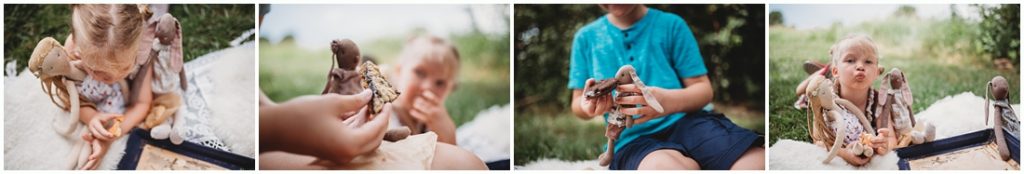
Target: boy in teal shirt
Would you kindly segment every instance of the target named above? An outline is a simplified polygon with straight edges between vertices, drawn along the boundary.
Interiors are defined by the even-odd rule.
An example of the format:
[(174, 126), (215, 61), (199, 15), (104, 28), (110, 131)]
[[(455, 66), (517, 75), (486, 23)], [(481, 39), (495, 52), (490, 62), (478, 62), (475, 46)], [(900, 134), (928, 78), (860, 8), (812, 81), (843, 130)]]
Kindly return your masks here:
[[(696, 40), (684, 20), (676, 15), (634, 4), (623, 5), (599, 5), (609, 14), (585, 26), (576, 33), (573, 43), (568, 86), (574, 90), (572, 108), (577, 116), (586, 119), (605, 114), (610, 108), (613, 99), (616, 104), (642, 107), (620, 109), (623, 114), (633, 115), (637, 120), (633, 127), (626, 129), (610, 126), (608, 131), (622, 131), (614, 145), (615, 153), (612, 157), (610, 169), (763, 169), (764, 156), (763, 137), (737, 126), (720, 114), (709, 113), (713, 93)], [(612, 78), (623, 65), (632, 65), (638, 75), (665, 109), (664, 113), (658, 113), (648, 106), (641, 96), (607, 97), (587, 99), (581, 94), (597, 80)], [(618, 85), (616, 92), (641, 92), (634, 84)]]

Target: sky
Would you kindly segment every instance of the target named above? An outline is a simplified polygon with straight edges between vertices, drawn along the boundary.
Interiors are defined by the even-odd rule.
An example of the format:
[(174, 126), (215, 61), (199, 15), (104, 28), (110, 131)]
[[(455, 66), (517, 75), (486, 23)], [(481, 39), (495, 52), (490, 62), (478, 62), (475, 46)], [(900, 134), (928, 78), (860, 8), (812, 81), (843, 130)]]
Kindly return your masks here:
[(509, 32), (509, 26), (503, 14), (509, 14), (510, 10), (508, 6), (500, 5), (449, 5), (435, 4), (411, 5), (302, 5), (271, 5), (271, 11), (264, 16), (263, 23), (260, 28), (260, 36), (269, 40), (273, 43), (277, 43), (290, 33), (294, 35), (296, 41), (299, 46), (310, 49), (319, 49), (328, 47), (331, 40), (339, 38), (348, 38), (358, 43), (369, 42), (377, 38), (398, 35), (403, 36), (420, 27), (432, 35), (447, 36), (454, 33), (470, 32), (473, 28), (471, 13), (475, 15), (475, 21), (482, 32), (500, 34)]
[[(860, 23), (868, 20), (881, 19), (888, 17), (902, 5), (852, 5), (830, 4), (808, 5), (801, 5), (781, 4), (768, 6), (770, 11), (781, 11), (785, 25), (801, 29), (808, 29), (826, 27), (830, 26), (834, 22), (840, 22), (845, 25), (850, 25)], [(946, 19), (950, 17), (951, 8), (949, 4), (919, 4), (910, 6), (915, 7), (918, 16), (924, 18)], [(955, 6), (959, 15), (971, 19), (978, 19), (976, 10), (968, 5), (964, 4), (959, 4)]]

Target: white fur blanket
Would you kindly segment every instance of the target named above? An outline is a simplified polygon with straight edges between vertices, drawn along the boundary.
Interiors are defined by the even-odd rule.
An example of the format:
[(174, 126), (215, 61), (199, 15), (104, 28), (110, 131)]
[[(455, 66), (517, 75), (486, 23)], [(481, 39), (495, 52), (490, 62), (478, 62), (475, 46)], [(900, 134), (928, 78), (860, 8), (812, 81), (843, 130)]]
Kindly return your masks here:
[[(992, 125), (985, 126), (984, 109), (984, 98), (969, 92), (966, 92), (952, 96), (948, 96), (935, 102), (925, 110), (918, 113), (914, 116), (920, 121), (932, 123), (936, 126), (936, 137), (940, 139), (964, 134), (992, 127)], [(899, 158), (892, 152), (873, 158), (869, 164), (859, 167), (855, 167), (838, 158), (827, 164), (821, 163), (827, 154), (826, 149), (807, 142), (789, 140), (781, 140), (769, 147), (769, 168), (786, 170), (793, 169), (804, 169), (851, 170), (855, 169), (882, 170), (898, 170), (897, 162)], [(1019, 103), (1012, 107), (1019, 113)], [(994, 113), (994, 108), (989, 111)]]
[[(255, 104), (256, 92), (254, 43), (250, 43), (210, 53), (186, 64), (186, 71), (194, 78), (204, 81), (198, 86), (212, 86), (212, 88), (201, 88), (206, 97), (211, 117), (207, 120), (216, 135), (235, 153), (250, 157), (255, 156)], [(26, 70), (17, 76), (5, 77), (4, 138), (4, 168), (9, 170), (42, 169), (68, 169), (72, 147), (80, 138), (66, 139), (55, 131), (50, 122), (56, 117), (69, 115), (57, 108), (41, 90), (39, 80)], [(123, 154), (127, 138), (123, 137), (114, 142), (100, 164), (100, 169), (114, 169)]]
[(465, 123), (458, 128), (456, 134), (457, 142), (458, 146), (474, 153), (484, 162), (491, 162), (510, 158), (511, 147), (510, 136), (511, 127), (509, 123), (511, 119), (511, 108), (509, 104), (502, 106), (493, 106), (478, 113), (472, 121)]

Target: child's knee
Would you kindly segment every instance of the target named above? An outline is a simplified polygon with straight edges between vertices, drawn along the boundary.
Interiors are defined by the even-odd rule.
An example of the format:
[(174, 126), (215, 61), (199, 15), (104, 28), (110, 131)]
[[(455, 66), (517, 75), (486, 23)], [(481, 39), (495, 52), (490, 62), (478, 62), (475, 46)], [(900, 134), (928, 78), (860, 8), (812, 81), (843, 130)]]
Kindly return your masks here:
[(641, 170), (699, 170), (700, 168), (696, 161), (690, 158), (685, 156), (680, 152), (675, 150), (667, 149), (663, 149), (661, 150), (657, 150), (646, 155), (637, 168)]

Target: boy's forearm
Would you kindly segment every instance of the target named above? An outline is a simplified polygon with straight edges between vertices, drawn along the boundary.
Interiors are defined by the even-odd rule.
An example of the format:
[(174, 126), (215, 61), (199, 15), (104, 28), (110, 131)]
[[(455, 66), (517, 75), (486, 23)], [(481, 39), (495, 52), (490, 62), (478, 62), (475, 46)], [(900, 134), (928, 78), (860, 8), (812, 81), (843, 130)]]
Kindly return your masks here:
[(665, 109), (665, 112), (660, 114), (664, 115), (681, 112), (693, 112), (699, 110), (712, 101), (713, 95), (713, 91), (711, 88), (710, 83), (697, 83), (681, 89), (675, 89), (653, 88), (652, 90), (656, 97)]

